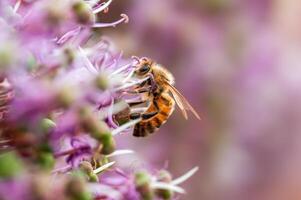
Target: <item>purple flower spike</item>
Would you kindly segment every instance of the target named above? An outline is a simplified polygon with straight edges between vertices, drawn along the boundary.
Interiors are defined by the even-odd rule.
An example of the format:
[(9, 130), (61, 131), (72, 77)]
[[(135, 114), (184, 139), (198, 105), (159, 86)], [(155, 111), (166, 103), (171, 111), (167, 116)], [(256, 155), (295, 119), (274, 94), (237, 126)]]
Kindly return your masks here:
[[(133, 126), (143, 119), (130, 120), (130, 113), (134, 111), (128, 103), (141, 100), (142, 96), (131, 91), (140, 84), (150, 78), (139, 79), (133, 76), (137, 60), (123, 57), (122, 52), (115, 49), (112, 41), (107, 37), (102, 37), (95, 41), (95, 28), (114, 27), (119, 24), (130, 22), (127, 15), (121, 13), (121, 19), (111, 23), (104, 23), (98, 20), (98, 13), (106, 12), (113, 1), (86, 0), (0, 0), (0, 154), (0, 185), (0, 199), (25, 200), (34, 199), (49, 200), (53, 199), (112, 200), (138, 200), (144, 195), (141, 191), (141, 185), (137, 179), (137, 173), (126, 169), (119, 169), (119, 157), (135, 153), (129, 149), (119, 149), (119, 142), (116, 136), (122, 134), (131, 133)], [(164, 190), (183, 193), (183, 189), (178, 186), (195, 172), (190, 171), (188, 175), (170, 182), (164, 182), (156, 176), (146, 171), (144, 175), (151, 178), (146, 184), (151, 194), (159, 190)], [(135, 109), (143, 114), (146, 107)]]

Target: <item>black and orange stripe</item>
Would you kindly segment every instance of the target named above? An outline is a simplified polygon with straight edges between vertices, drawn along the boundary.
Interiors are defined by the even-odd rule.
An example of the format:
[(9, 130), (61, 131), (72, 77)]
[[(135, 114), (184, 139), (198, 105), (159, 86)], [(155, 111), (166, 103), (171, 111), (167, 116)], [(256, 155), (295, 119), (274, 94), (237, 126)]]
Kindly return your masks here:
[(149, 119), (140, 121), (140, 122), (136, 124), (134, 128), (133, 135), (137, 137), (144, 137), (156, 131), (160, 126), (164, 124), (172, 113), (174, 109), (175, 105), (175, 103), (172, 97), (167, 93), (161, 93), (161, 94), (155, 97), (154, 97), (153, 101), (145, 113), (150, 113), (158, 111), (156, 115)]

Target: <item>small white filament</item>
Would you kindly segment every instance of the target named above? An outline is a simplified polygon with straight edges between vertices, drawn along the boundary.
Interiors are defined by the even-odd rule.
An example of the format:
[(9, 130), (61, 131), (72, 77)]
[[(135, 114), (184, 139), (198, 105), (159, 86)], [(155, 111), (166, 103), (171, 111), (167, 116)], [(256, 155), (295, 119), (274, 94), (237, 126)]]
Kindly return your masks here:
[(96, 5), (99, 1), (100, 0), (86, 0), (85, 2), (90, 6), (92, 7)]
[(175, 179), (170, 183), (173, 185), (177, 185), (182, 183), (188, 179), (197, 172), (199, 168), (197, 167), (195, 167), (180, 177), (176, 179)]
[(118, 20), (110, 23), (95, 23), (91, 26), (94, 28), (98, 28), (111, 27), (115, 27), (117, 25), (123, 23), (121, 22), (128, 23), (129, 19), (129, 17), (125, 14), (121, 14), (120, 17), (121, 15), (121, 19)]
[(126, 64), (128, 65), (125, 65), (119, 68), (110, 74), (109, 77), (110, 77), (121, 72), (126, 69), (130, 66), (130, 64)]
[(111, 154), (107, 155), (107, 159), (108, 158), (121, 155), (130, 154), (134, 153), (134, 151), (132, 150), (125, 149), (123, 150), (117, 150)]
[(124, 84), (124, 85), (114, 89), (115, 92), (121, 90), (128, 88), (141, 83), (147, 80), (148, 79), (150, 78), (148, 77), (145, 78), (137, 81), (132, 82), (128, 84)]
[(21, 4), (21, 0), (18, 0), (15, 5), (13, 9), (13, 10), (16, 14)]
[(79, 48), (78, 46), (79, 52), (82, 57), (83, 58), (87, 68), (91, 73), (98, 74), (98, 72), (90, 61), (86, 55), (86, 54), (83, 49), (79, 46)]
[(132, 70), (126, 77), (122, 82), (125, 83), (133, 76), (134, 72), (134, 70)]
[(110, 5), (113, 0), (110, 0), (108, 1), (98, 8), (94, 10), (93, 11), (94, 14), (96, 14), (103, 11), (104, 10)]
[(101, 120), (105, 119), (108, 115), (108, 112), (113, 115), (118, 113), (126, 108), (126, 105), (124, 103), (120, 102), (117, 103), (115, 103), (112, 107), (114, 108), (111, 108), (111, 105), (109, 108), (105, 107), (107, 108), (102, 108), (102, 109), (99, 113), (98, 115), (100, 120)]
[(112, 133), (113, 136), (118, 134), (119, 133), (120, 133), (130, 127), (134, 125), (140, 121), (142, 120), (140, 119), (135, 119), (137, 120), (133, 120), (113, 130)]
[(105, 164), (98, 168), (92, 171), (96, 174), (97, 174), (101, 172), (115, 164), (115, 161), (111, 162), (110, 162), (106, 164)]
[(185, 194), (185, 190), (178, 186), (170, 184), (171, 183), (155, 182), (151, 184), (151, 187), (155, 189), (164, 189), (169, 190), (183, 194)]

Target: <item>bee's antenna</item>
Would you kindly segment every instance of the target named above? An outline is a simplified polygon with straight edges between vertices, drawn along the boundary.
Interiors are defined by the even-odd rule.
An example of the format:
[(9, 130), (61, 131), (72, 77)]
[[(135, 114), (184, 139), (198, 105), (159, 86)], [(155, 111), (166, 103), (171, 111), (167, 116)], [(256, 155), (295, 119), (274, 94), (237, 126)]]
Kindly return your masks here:
[(142, 57), (141, 60), (147, 61), (151, 60), (150, 59), (146, 57)]
[(140, 58), (136, 56), (132, 56), (131, 58), (136, 61), (137, 61), (139, 65), (140, 62)]

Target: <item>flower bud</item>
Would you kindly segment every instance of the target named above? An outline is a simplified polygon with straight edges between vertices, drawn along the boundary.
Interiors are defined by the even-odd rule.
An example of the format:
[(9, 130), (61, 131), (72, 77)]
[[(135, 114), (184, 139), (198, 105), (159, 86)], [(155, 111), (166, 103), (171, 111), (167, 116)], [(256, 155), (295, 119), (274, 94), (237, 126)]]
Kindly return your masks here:
[(74, 2), (72, 9), (75, 16), (77, 22), (81, 24), (88, 25), (94, 23), (95, 19), (95, 17), (93, 13), (91, 8), (83, 1), (79, 1), (75, 3)]
[(116, 145), (115, 141), (111, 133), (106, 133), (102, 135), (101, 140), (102, 146), (101, 153), (105, 155), (107, 155), (113, 153), (115, 149)]
[(157, 196), (162, 199), (167, 200), (168, 200), (172, 199), (173, 195), (173, 192), (171, 190), (163, 189), (156, 189), (155, 192), (156, 196)]
[(41, 128), (43, 133), (48, 133), (56, 127), (56, 124), (51, 120), (47, 118), (43, 118), (45, 119), (42, 119), (41, 124)]
[(37, 160), (38, 164), (44, 169), (48, 170), (53, 169), (55, 162), (55, 160), (52, 153), (48, 152), (39, 152)]
[(99, 180), (97, 175), (95, 174), (91, 174), (89, 177), (89, 181), (92, 182), (98, 182)]
[(82, 107), (84, 108), (80, 108), (79, 112), (81, 124), (82, 127), (85, 131), (90, 133), (92, 137), (99, 141), (101, 141), (103, 137), (104, 134), (110, 134), (110, 130), (106, 123), (102, 121), (96, 119), (91, 110), (88, 108)]
[(18, 156), (14, 153), (10, 152), (11, 153), (6, 153), (1, 155), (0, 158), (0, 179), (5, 178), (10, 178), (19, 174), (22, 168), (22, 164)]
[(98, 182), (98, 177), (95, 173), (94, 175), (92, 164), (91, 163), (87, 161), (83, 161), (82, 163), (81, 161), (79, 168), (80, 166), (80, 169), (83, 173), (87, 175), (89, 181), (92, 182)]
[(151, 178), (146, 172), (139, 172), (135, 174), (135, 181), (136, 189), (139, 193), (140, 194), (142, 199), (145, 200), (149, 200), (153, 199), (153, 192), (150, 186)]
[(68, 181), (66, 185), (65, 192), (71, 199), (76, 200), (91, 200), (92, 198), (88, 192), (86, 191), (84, 179), (80, 176), (78, 175), (74, 175), (72, 176), (71, 176), (69, 181)]
[(106, 134), (111, 135), (110, 129), (109, 128), (105, 122), (101, 121), (97, 121), (96, 124), (97, 122), (95, 129), (92, 133), (92, 137), (93, 137), (98, 140), (103, 140), (103, 136), (104, 138)]
[[(157, 176), (157, 180), (161, 182), (170, 183), (172, 181), (172, 177), (170, 173), (168, 171), (164, 170), (160, 170)], [(155, 191), (156, 195), (160, 198), (165, 199), (167, 200), (172, 198), (173, 194), (174, 193), (170, 190), (166, 189), (156, 189)]]
[(102, 90), (106, 90), (109, 86), (109, 81), (108, 77), (105, 73), (100, 73), (97, 77), (96, 76), (95, 83), (98, 89)]
[(58, 98), (59, 105), (65, 108), (67, 108), (72, 104), (74, 100), (74, 96), (71, 89), (69, 88), (62, 88), (57, 95), (57, 100)]
[(79, 166), (82, 172), (83, 172), (88, 175), (92, 173), (93, 173), (93, 168), (90, 162), (86, 161), (82, 161), (84, 162), (81, 162)]

